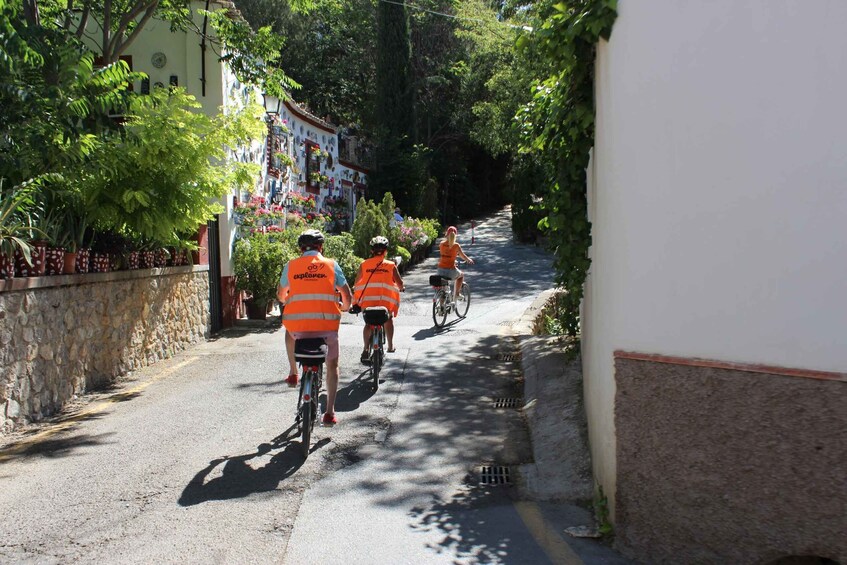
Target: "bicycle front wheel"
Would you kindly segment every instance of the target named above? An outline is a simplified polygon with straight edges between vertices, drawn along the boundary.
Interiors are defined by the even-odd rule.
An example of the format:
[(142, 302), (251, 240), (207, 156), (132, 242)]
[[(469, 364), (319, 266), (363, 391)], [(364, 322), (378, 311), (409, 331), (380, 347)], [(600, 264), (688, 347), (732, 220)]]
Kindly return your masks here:
[(433, 319), (434, 323), (437, 328), (442, 328), (445, 324), (448, 312), (447, 311), (447, 299), (445, 291), (443, 289), (437, 291), (433, 301)]
[(469, 287), (467, 283), (463, 283), (461, 287), (456, 305), (456, 313), (459, 318), (465, 318), (469, 309), (471, 299), (471, 295)]

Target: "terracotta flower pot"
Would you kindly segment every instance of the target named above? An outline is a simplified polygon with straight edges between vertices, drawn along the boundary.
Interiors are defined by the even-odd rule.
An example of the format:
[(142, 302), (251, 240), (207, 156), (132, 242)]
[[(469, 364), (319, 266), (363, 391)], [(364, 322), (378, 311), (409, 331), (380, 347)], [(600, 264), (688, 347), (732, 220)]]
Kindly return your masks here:
[(14, 256), (7, 256), (4, 254), (0, 254), (0, 278), (6, 279), (10, 279), (14, 278), (15, 274), (15, 263)]
[(89, 263), (90, 259), (90, 249), (80, 249), (77, 251), (76, 264), (76, 273), (88, 273), (90, 265)]
[(155, 251), (154, 263), (155, 267), (160, 268), (165, 267), (168, 261), (169, 255), (168, 251), (165, 249), (159, 249)]
[(30, 257), (31, 259), (31, 264), (27, 263), (26, 259), (20, 249), (16, 249), (14, 259), (16, 275), (22, 277), (42, 276), (45, 272), (46, 246), (44, 243), (38, 244), (32, 244)]
[(153, 268), (155, 260), (155, 253), (152, 251), (145, 251), (141, 253), (141, 268)]
[(76, 272), (77, 252), (68, 252), (66, 251), (64, 255), (63, 270), (63, 274), (75, 274)]
[(91, 271), (95, 273), (99, 273), (110, 272), (110, 259), (108, 254), (104, 253), (94, 252), (91, 256)]
[(46, 267), (45, 274), (49, 276), (63, 274), (64, 268), (64, 259), (65, 249), (60, 247), (48, 247), (46, 250)]
[(139, 251), (130, 251), (127, 256), (127, 265), (130, 270), (135, 270), (140, 268), (141, 264), (141, 257)]

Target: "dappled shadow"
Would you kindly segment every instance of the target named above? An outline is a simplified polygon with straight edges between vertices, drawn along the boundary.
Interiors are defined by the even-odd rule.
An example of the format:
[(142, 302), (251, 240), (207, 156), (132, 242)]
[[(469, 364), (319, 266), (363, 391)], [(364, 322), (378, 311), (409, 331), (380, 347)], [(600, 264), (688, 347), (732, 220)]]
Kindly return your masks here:
[[(276, 490), (281, 482), (295, 473), (304, 463), (300, 442), (291, 437), (298, 430), (293, 426), (270, 442), (259, 445), (254, 453), (225, 457), (213, 460), (202, 470), (196, 474), (184, 489), (178, 501), (181, 506), (190, 506), (213, 500), (225, 500), (244, 497), (254, 494)], [(272, 452), (280, 449), (263, 465), (255, 467), (250, 464), (251, 460), (260, 460)], [(220, 474), (211, 479), (206, 479), (222, 464)], [(311, 448), (312, 453), (323, 445), (319, 442)]]
[(447, 501), (434, 499), (430, 505), (414, 507), (409, 514), (412, 521), (411, 528), (416, 531), (435, 532), (444, 535), (439, 542), (427, 546), (439, 554), (446, 554), (457, 560), (489, 564), (542, 563), (548, 561), (538, 549), (528, 551), (526, 540), (527, 532), (515, 529), (512, 521), (494, 520), (493, 510), (511, 504), (509, 487), (488, 487), (477, 485), (466, 485), (461, 491), (455, 494)]
[(50, 458), (56, 458), (67, 457), (80, 448), (96, 446), (106, 444), (105, 439), (113, 433), (105, 433), (96, 435), (82, 434), (71, 435), (67, 437), (41, 440), (30, 444), (25, 443), (13, 444), (0, 452), (0, 464), (17, 459), (27, 458), (36, 456)]
[[(344, 386), (339, 388), (336, 395), (335, 408), (336, 412), (350, 412), (358, 409), (361, 404), (371, 398), (375, 392), (369, 370), (366, 370), (358, 375), (355, 379)], [(384, 383), (384, 368), (380, 375), (380, 381)]]

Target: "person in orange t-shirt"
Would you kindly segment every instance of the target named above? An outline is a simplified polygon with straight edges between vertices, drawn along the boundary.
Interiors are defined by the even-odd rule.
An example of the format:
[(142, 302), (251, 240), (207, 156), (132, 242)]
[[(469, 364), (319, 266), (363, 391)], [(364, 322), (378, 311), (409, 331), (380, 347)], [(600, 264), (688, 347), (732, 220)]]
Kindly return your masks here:
[(439, 244), (440, 258), (438, 265), (438, 275), (451, 280), (455, 280), (453, 302), (456, 302), (464, 279), (464, 275), (456, 266), (456, 258), (460, 257), (471, 265), (475, 264), (473, 260), (465, 254), (461, 247), (457, 242), (457, 227), (451, 226), (446, 229), (446, 238)]

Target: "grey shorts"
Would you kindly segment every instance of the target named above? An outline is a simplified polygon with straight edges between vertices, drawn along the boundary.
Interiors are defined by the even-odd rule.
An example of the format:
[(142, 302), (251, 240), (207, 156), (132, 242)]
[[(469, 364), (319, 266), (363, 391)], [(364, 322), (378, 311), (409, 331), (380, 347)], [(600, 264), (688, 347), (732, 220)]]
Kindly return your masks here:
[(309, 338), (323, 338), (326, 340), (327, 348), (327, 353), (326, 360), (339, 359), (339, 346), (338, 331), (327, 331), (325, 332), (289, 332), (295, 340)]
[(462, 272), (456, 268), (450, 269), (442, 268), (438, 268), (437, 273), (439, 276), (453, 280), (457, 279), (460, 276), (462, 276)]

